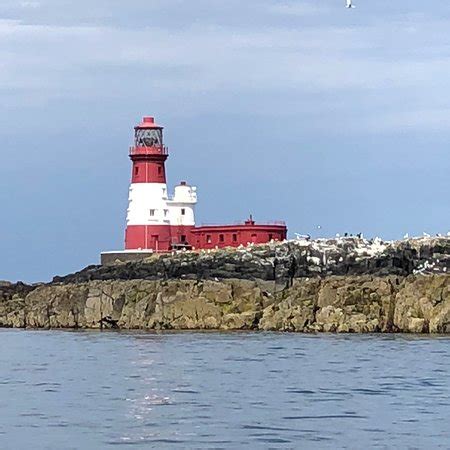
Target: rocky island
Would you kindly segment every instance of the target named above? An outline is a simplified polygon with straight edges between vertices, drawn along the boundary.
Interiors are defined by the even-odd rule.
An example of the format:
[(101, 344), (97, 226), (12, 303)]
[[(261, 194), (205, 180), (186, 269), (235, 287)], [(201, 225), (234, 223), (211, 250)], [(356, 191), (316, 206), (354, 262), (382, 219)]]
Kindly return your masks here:
[(315, 240), (301, 239), (232, 249), (180, 252), (154, 255), (144, 260), (124, 263), (117, 261), (101, 266), (90, 266), (77, 273), (55, 278), (50, 283), (29, 285), (17, 283), (0, 282), (0, 326), (24, 328), (108, 328), (162, 330), (265, 330), (303, 332), (349, 332), (366, 333), (379, 332), (450, 333), (450, 237), (436, 236), (388, 242), (351, 237)]

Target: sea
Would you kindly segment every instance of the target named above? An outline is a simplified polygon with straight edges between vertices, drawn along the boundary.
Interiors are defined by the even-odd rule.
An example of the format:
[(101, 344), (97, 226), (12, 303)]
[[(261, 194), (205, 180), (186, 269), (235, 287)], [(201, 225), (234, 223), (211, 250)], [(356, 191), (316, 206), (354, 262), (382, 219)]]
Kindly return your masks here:
[(450, 448), (450, 338), (443, 336), (387, 335), (315, 335), (276, 333), (149, 332), (0, 330), (0, 449), (147, 449), (151, 448), (200, 449), (337, 449), (419, 449)]

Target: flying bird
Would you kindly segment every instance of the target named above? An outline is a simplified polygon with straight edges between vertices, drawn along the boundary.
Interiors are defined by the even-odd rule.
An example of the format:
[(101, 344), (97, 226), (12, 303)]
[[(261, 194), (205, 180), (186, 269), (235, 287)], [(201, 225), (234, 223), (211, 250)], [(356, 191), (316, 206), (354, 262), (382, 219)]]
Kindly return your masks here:
[(346, 0), (346, 8), (353, 9), (351, 8), (355, 8), (356, 7), (352, 4), (352, 0)]

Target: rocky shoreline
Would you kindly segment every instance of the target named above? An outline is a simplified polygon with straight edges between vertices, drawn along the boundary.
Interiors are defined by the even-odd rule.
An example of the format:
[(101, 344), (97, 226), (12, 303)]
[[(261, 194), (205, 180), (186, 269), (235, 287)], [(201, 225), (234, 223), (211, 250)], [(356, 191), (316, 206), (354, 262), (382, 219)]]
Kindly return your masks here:
[(360, 333), (383, 332), (450, 333), (450, 237), (427, 237), (393, 242), (347, 238), (309, 241), (299, 240), (235, 249), (156, 255), (139, 262), (113, 264), (105, 266), (91, 266), (77, 273), (55, 278), (51, 283), (33, 285), (0, 283), (0, 326), (24, 328), (109, 328), (163, 330), (203, 329), (208, 330), (244, 330), (312, 332), (355, 332)]

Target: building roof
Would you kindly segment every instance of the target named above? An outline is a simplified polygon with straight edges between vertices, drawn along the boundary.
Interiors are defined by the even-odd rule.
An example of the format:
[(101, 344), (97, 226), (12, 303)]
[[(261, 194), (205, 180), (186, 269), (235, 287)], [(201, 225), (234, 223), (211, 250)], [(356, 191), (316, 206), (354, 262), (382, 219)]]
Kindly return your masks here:
[(135, 126), (135, 129), (163, 129), (163, 127), (155, 123), (155, 121), (154, 117), (149, 116), (145, 116), (142, 121), (139, 125)]
[(255, 224), (257, 223), (222, 224), (216, 224), (196, 226), (190, 231), (193, 233), (210, 232), (214, 233), (236, 231), (251, 231), (255, 230), (262, 231), (288, 231), (285, 223), (280, 221), (275, 223), (263, 223)]

